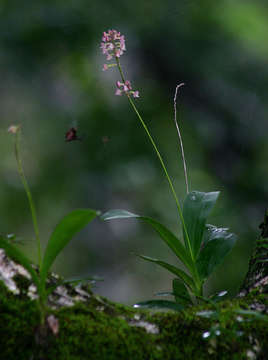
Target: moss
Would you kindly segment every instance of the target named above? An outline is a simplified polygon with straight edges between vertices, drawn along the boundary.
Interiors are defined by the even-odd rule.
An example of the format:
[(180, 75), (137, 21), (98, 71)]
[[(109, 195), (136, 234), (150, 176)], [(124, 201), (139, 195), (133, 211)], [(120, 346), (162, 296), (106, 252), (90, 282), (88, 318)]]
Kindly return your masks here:
[[(14, 295), (7, 291), (4, 285), (0, 281), (0, 338), (1, 358), (11, 360), (15, 359), (28, 360), (35, 353), (35, 358), (65, 360), (81, 360), (85, 359), (104, 360), (126, 359), (137, 360), (163, 359), (167, 360), (192, 359), (248, 359), (247, 352), (252, 351), (258, 359), (264, 359), (268, 351), (268, 322), (264, 320), (257, 320), (255, 316), (238, 315), (235, 311), (239, 309), (248, 309), (253, 300), (253, 296), (220, 303), (218, 309), (211, 306), (201, 306), (188, 309), (182, 313), (140, 311), (119, 304), (115, 304), (97, 296), (92, 296), (87, 303), (78, 303), (72, 307), (51, 311), (59, 320), (60, 330), (56, 336), (49, 334), (42, 346), (36, 344), (36, 336), (38, 327), (39, 315), (36, 302), (28, 300), (26, 296)], [(148, 333), (145, 328), (137, 326), (140, 322), (153, 324), (159, 329), (159, 333)], [(266, 297), (262, 294), (254, 296), (254, 301), (260, 303), (267, 303)], [(201, 311), (213, 311), (212, 316), (208, 318), (196, 315)], [(201, 336), (206, 332), (214, 333), (215, 329), (221, 332), (205, 339)]]

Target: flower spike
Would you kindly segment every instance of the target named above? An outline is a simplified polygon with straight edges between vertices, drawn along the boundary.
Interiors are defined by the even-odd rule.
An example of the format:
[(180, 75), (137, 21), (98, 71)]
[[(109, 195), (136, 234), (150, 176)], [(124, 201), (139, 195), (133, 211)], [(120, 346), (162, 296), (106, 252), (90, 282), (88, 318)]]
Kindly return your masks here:
[(116, 84), (117, 89), (116, 90), (115, 95), (121, 96), (122, 94), (131, 95), (135, 98), (138, 98), (139, 96), (139, 91), (133, 91), (132, 88), (131, 84), (129, 80), (127, 80), (124, 82), (117, 81)]
[(108, 61), (112, 60), (114, 58), (116, 63), (104, 64), (102, 70), (105, 71), (112, 67), (117, 66), (120, 73), (122, 82), (118, 81), (116, 83), (116, 88), (115, 95), (120, 96), (125, 94), (129, 97), (132, 96), (135, 98), (139, 98), (139, 91), (136, 90), (134, 91), (129, 80), (125, 80), (124, 74), (123, 74), (119, 59), (123, 54), (126, 50), (125, 41), (125, 37), (119, 32), (115, 30), (108, 30), (107, 32), (103, 32), (102, 41), (100, 47), (103, 53)]
[(126, 51), (125, 40), (124, 35), (121, 35), (119, 31), (118, 33), (116, 30), (108, 30), (108, 32), (104, 32), (102, 38), (101, 47), (103, 54), (105, 54), (108, 61), (112, 59), (114, 57), (118, 58)]

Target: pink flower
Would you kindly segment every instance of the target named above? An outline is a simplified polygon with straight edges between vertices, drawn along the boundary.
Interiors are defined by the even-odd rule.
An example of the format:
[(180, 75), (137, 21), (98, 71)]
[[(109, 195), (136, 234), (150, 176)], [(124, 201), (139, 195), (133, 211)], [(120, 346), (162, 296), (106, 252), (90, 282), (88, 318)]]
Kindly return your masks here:
[(111, 60), (114, 56), (118, 58), (126, 51), (124, 35), (121, 35), (119, 31), (118, 33), (116, 30), (108, 30), (108, 32), (104, 32), (102, 38), (101, 47), (103, 54), (105, 54), (107, 60)]
[(12, 134), (16, 134), (19, 130), (20, 129), (20, 125), (12, 125), (8, 128), (8, 132)]
[(139, 91), (134, 91), (132, 94), (134, 98), (138, 98), (139, 96)]
[(108, 70), (108, 66), (109, 65), (105, 64), (103, 66), (103, 71), (104, 71)]
[(115, 95), (121, 96), (122, 94), (126, 94), (127, 96), (131, 95), (136, 98), (140, 97), (139, 96), (139, 91), (133, 91), (132, 88), (131, 84), (129, 80), (126, 80), (124, 84), (124, 82), (117, 81), (116, 84), (117, 89), (116, 90)]

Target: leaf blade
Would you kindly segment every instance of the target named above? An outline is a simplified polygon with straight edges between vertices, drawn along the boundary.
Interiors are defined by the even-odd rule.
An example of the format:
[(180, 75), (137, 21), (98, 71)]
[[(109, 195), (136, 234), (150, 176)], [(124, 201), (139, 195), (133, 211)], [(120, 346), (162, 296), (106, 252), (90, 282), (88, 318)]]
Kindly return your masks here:
[(194, 283), (192, 278), (182, 270), (174, 266), (163, 261), (146, 256), (142, 255), (136, 255), (143, 259), (150, 262), (155, 263), (169, 271), (177, 276), (184, 282), (192, 289), (194, 288)]
[[(196, 191), (191, 191), (187, 196), (184, 202), (183, 209), (183, 216), (188, 236), (194, 259), (196, 259), (198, 255), (202, 241), (204, 231), (207, 218), (216, 202), (220, 192), (210, 192), (208, 193)], [(189, 250), (189, 244), (184, 230), (184, 240), (186, 248)]]
[(169, 230), (163, 225), (157, 221), (149, 217), (142, 216), (135, 214), (133, 214), (125, 210), (119, 209), (114, 209), (116, 210), (111, 210), (103, 214), (101, 217), (103, 220), (120, 219), (131, 218), (135, 218), (144, 222), (152, 226), (157, 233), (159, 234), (162, 239), (176, 255), (180, 260), (189, 270), (193, 270), (193, 264), (190, 255), (185, 248), (178, 238)]
[(97, 211), (89, 209), (77, 209), (66, 215), (61, 220), (56, 226), (49, 239), (45, 252), (42, 263), (40, 274), (41, 282), (42, 286), (44, 286), (45, 281), (47, 274), (55, 259), (76, 233), (80, 231), (84, 227), (98, 215)]
[(192, 304), (192, 300), (188, 291), (188, 290), (183, 282), (179, 279), (175, 278), (172, 283), (173, 288), (173, 292), (175, 297), (176, 302), (184, 304), (186, 306), (190, 304)]
[(32, 278), (33, 281), (39, 290), (39, 283), (40, 285), (39, 279), (36, 272), (33, 268), (29, 259), (15, 246), (11, 244), (6, 240), (2, 237), (0, 237), (0, 248), (4, 249), (7, 255), (16, 262), (23, 266), (30, 274)]
[(214, 239), (210, 239), (200, 253), (197, 260), (197, 268), (200, 275), (202, 279), (206, 279), (213, 271), (215, 267), (219, 265), (223, 260), (226, 255), (230, 252), (234, 245), (236, 241), (236, 236), (232, 233), (228, 233), (225, 229), (221, 229), (221, 236), (219, 233)]

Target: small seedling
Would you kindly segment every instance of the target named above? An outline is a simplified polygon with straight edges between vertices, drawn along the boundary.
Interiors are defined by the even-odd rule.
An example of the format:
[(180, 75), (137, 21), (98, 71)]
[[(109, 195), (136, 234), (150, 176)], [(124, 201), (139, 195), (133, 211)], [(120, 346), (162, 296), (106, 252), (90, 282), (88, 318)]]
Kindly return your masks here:
[(77, 233), (96, 217), (98, 213), (97, 211), (90, 209), (78, 209), (71, 212), (62, 218), (60, 222), (56, 226), (49, 239), (43, 257), (41, 250), (41, 244), (35, 208), (30, 189), (25, 176), (20, 155), (20, 138), (21, 130), (20, 126), (11, 126), (8, 131), (15, 135), (15, 154), (17, 162), (18, 171), (26, 193), (30, 207), (35, 234), (35, 238), (37, 247), (38, 267), (38, 271), (33, 267), (31, 262), (22, 251), (11, 242), (9, 236), (0, 236), (0, 248), (3, 248), (9, 256), (24, 267), (30, 274), (38, 292), (38, 301), (40, 312), (41, 324), (45, 322), (47, 297), (59, 284), (48, 287), (47, 284), (47, 279), (51, 268), (56, 258), (62, 251), (72, 238)]
[(103, 220), (134, 218), (150, 225), (159, 235), (177, 257), (187, 270), (187, 272), (178, 267), (157, 259), (142, 255), (138, 255), (143, 259), (156, 264), (164, 268), (176, 276), (172, 284), (172, 291), (170, 294), (174, 296), (175, 301), (162, 300), (152, 300), (138, 304), (135, 306), (158, 307), (165, 307), (173, 309), (180, 310), (186, 306), (198, 302), (203, 296), (203, 287), (206, 280), (229, 252), (235, 244), (236, 238), (234, 234), (229, 233), (227, 228), (218, 228), (212, 225), (207, 224), (207, 219), (211, 212), (219, 196), (219, 192), (211, 192), (207, 193), (198, 191), (189, 191), (189, 185), (185, 158), (181, 134), (176, 117), (176, 105), (177, 91), (184, 84), (179, 84), (176, 88), (174, 100), (174, 108), (175, 112), (174, 119), (179, 138), (180, 146), (182, 155), (187, 194), (182, 207), (181, 206), (172, 181), (164, 161), (152, 136), (147, 126), (139, 112), (133, 100), (140, 97), (139, 91), (133, 89), (130, 81), (125, 78), (120, 62), (120, 58), (126, 50), (125, 43), (125, 37), (115, 30), (111, 30), (103, 33), (101, 45), (102, 52), (106, 57), (107, 61), (114, 60), (112, 63), (104, 64), (103, 69), (105, 71), (111, 68), (118, 68), (121, 80), (116, 82), (116, 88), (115, 95), (125, 95), (144, 129), (155, 151), (165, 175), (174, 198), (183, 232), (183, 243), (175, 235), (159, 222), (149, 217), (137, 215), (124, 210), (111, 210), (102, 215)]

